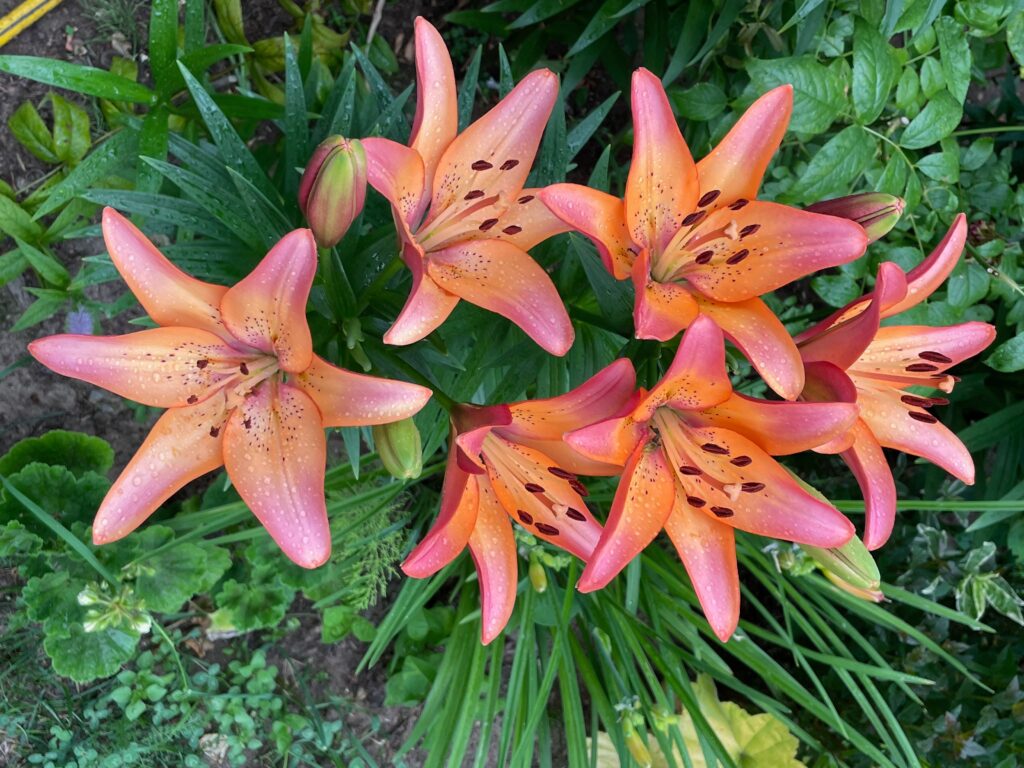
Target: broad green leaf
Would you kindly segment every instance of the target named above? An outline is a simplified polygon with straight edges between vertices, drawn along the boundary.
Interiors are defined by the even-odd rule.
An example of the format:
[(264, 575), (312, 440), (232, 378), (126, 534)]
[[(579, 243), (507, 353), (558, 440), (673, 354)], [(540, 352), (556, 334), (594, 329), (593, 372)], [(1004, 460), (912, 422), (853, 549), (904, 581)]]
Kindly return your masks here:
[(950, 17), (942, 16), (933, 23), (939, 46), (941, 64), (947, 87), (953, 96), (962, 104), (966, 97), (970, 82), (972, 58), (969, 43), (963, 26)]
[(752, 58), (746, 62), (746, 68), (757, 90), (763, 92), (787, 83), (792, 84), (794, 91), (794, 107), (790, 127), (794, 132), (814, 134), (824, 132), (842, 112), (846, 104), (843, 84), (835, 72), (816, 61), (812, 55), (766, 60)]
[(958, 181), (960, 165), (956, 156), (946, 152), (937, 152), (926, 156), (917, 161), (915, 165), (920, 172), (932, 179), (949, 184), (954, 184)]
[(32, 154), (44, 163), (57, 164), (61, 159), (57, 156), (52, 134), (34, 105), (27, 100), (19, 106), (8, 120), (8, 125), (15, 138)]
[(46, 283), (61, 288), (66, 288), (70, 282), (70, 276), (66, 268), (53, 256), (26, 243), (19, 238), (15, 238), (18, 247), (27, 262)]
[(994, 139), (990, 136), (976, 139), (970, 146), (964, 149), (960, 163), (961, 169), (969, 171), (973, 171), (977, 170), (983, 166), (993, 154), (994, 146)]
[(29, 242), (37, 242), (43, 231), (40, 225), (32, 220), (31, 216), (14, 201), (4, 196), (0, 196), (0, 232)]
[(105, 141), (97, 146), (61, 182), (51, 189), (47, 198), (36, 211), (34, 218), (38, 219), (55, 211), (81, 192), (114, 173), (114, 171), (137, 156), (137, 135), (134, 131), (120, 130)]
[(922, 93), (926, 99), (930, 99), (946, 87), (945, 74), (939, 61), (935, 57), (928, 56), (923, 61), (920, 68), (920, 82)]
[(0, 459), (0, 475), (10, 476), (33, 462), (61, 466), (80, 478), (91, 471), (104, 476), (113, 465), (114, 453), (109, 444), (101, 438), (77, 432), (61, 430), (53, 430), (38, 437), (25, 438), (14, 445)]
[(54, 116), (53, 135), (55, 151), (60, 160), (70, 166), (74, 166), (84, 157), (92, 143), (88, 113), (77, 105), (71, 103), (55, 93), (50, 93), (50, 99)]
[(1018, 333), (1016, 336), (1002, 343), (994, 349), (990, 355), (985, 359), (985, 363), (996, 370), (1007, 373), (1014, 372), (1024, 369), (1024, 333)]
[(150, 15), (148, 49), (149, 62), (158, 93), (162, 99), (166, 100), (180, 87), (181, 77), (176, 65), (177, 56), (179, 7), (178, 0), (153, 0), (150, 4)]
[(211, 632), (244, 632), (266, 627), (276, 626), (283, 618), (294, 597), (294, 590), (279, 583), (271, 574), (269, 579), (255, 583), (243, 584), (233, 579), (224, 582), (215, 599), (219, 609), (211, 615)]
[(867, 168), (874, 157), (877, 145), (875, 138), (857, 124), (844, 129), (834, 136), (814, 155), (813, 159), (790, 192), (806, 202), (812, 202), (829, 197), (830, 193), (841, 194), (859, 174)]
[(900, 72), (895, 51), (885, 38), (872, 26), (858, 17), (855, 24), (853, 59), (852, 95), (855, 112), (859, 121), (865, 124), (873, 123), (879, 116), (886, 105), (890, 92), (899, 80)]
[(896, 103), (898, 108), (906, 112), (913, 110), (911, 116), (916, 115), (918, 107), (918, 98), (920, 94), (920, 82), (917, 74), (913, 68), (907, 67), (903, 71), (897, 84), (896, 97)]
[(817, 295), (831, 307), (839, 308), (844, 306), (860, 296), (862, 292), (860, 287), (856, 280), (845, 274), (823, 275), (814, 277), (811, 281), (811, 286)]
[(908, 166), (906, 160), (899, 154), (894, 153), (889, 158), (876, 184), (876, 190), (899, 196), (903, 194), (907, 183)]
[(686, 119), (698, 121), (708, 121), (719, 115), (725, 110), (727, 103), (727, 96), (718, 86), (705, 81), (685, 90), (679, 90), (673, 89), (669, 94), (671, 102), (677, 113)]
[(140, 638), (136, 632), (120, 628), (109, 628), (87, 633), (80, 622), (74, 622), (61, 629), (51, 628), (48, 622), (44, 649), (52, 661), (54, 671), (79, 683), (86, 683), (96, 679), (108, 677), (116, 673), (134, 654)]
[(22, 314), (10, 329), (13, 332), (19, 332), (38, 324), (53, 316), (67, 301), (67, 297), (64, 291), (44, 289), (32, 289), (31, 292), (38, 297)]
[(19, 276), (28, 268), (28, 263), (20, 251), (16, 249), (0, 255), (0, 287)]
[(43, 539), (35, 534), (30, 532), (21, 522), (12, 520), (0, 525), (0, 559), (23, 557), (39, 552), (42, 548), (44, 543)]
[(955, 130), (962, 117), (962, 107), (947, 91), (942, 91), (933, 98), (905, 129), (900, 139), (900, 144), (907, 149), (919, 149), (936, 143), (947, 136)]
[(31, 56), (0, 56), (0, 71), (87, 95), (120, 101), (150, 104), (155, 101), (155, 94), (145, 86), (101, 69), (79, 65), (57, 59)]
[[(37, 463), (31, 463), (7, 477), (11, 485), (66, 527), (77, 522), (90, 523), (110, 485), (106, 478), (92, 471), (84, 472), (80, 478), (64, 467)], [(16, 499), (4, 495), (0, 500), (0, 520), (4, 521), (16, 519), (22, 522), (29, 530), (47, 535), (36, 518)]]
[[(143, 555), (139, 562), (130, 567), (130, 573), (135, 575), (134, 589), (137, 597), (142, 600), (148, 610), (163, 612), (176, 611), (195, 595), (207, 592), (231, 566), (231, 558), (227, 551), (218, 547), (201, 546), (188, 542), (175, 542), (172, 547), (150, 557)], [(171, 534), (170, 530), (156, 525)]]
[(987, 295), (991, 278), (985, 269), (975, 261), (961, 260), (954, 269), (948, 280), (947, 287), (947, 294), (949, 305), (960, 308), (967, 308), (982, 300)]
[(246, 45), (226, 44), (218, 44), (203, 47), (181, 57), (181, 61), (192, 73), (198, 77), (214, 64), (221, 60), (235, 56), (240, 56), (252, 52), (252, 48)]
[(1016, 10), (1009, 17), (1006, 28), (1006, 37), (1007, 45), (1013, 57), (1020, 67), (1024, 67), (1024, 10)]

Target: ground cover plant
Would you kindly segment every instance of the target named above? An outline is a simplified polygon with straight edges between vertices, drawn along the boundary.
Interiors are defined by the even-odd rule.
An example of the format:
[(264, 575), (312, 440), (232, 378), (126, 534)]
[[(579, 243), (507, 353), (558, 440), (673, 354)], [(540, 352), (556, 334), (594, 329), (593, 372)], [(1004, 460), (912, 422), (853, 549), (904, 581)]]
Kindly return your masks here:
[[(0, 54), (0, 71), (62, 90), (12, 112), (11, 134), (49, 170), (28, 189), (0, 189), (0, 276), (31, 304), (10, 321), (11, 354), (0, 383), (49, 380), (42, 365), (130, 400), (108, 434), (86, 435), (40, 419), (23, 430), (6, 396), (0, 540), (3, 586), (0, 754), (15, 764), (648, 765), (1016, 765), (1020, 749), (1022, 423), (1019, 152), (1024, 11), (995, 3), (500, 2), (478, 9), (366, 7), (286, 4), (287, 33), (255, 43), (241, 3), (157, 0), (149, 9), (146, 60), (118, 55), (104, 69), (55, 58)], [(134, 419), (153, 428), (126, 446), (117, 434)]]

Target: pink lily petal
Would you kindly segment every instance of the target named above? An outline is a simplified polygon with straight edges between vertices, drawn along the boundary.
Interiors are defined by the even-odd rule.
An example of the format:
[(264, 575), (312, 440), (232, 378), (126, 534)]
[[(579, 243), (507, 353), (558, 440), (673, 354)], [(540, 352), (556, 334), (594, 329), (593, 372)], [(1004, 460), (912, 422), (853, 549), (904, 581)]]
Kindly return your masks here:
[(583, 455), (561, 440), (547, 440), (522, 437), (517, 436), (515, 440), (522, 445), (532, 448), (549, 457), (553, 465), (571, 473), (590, 477), (615, 476), (621, 473), (622, 466), (594, 460)]
[(458, 303), (459, 297), (440, 286), (428, 275), (421, 250), (407, 243), (403, 249), (403, 259), (411, 270), (413, 281), (412, 288), (403, 308), (390, 328), (383, 336), (383, 340), (386, 344), (402, 346), (411, 344), (423, 339), (439, 327), (453, 311)]
[(221, 299), (228, 289), (222, 286), (202, 282), (186, 274), (171, 263), (140, 230), (118, 212), (109, 207), (103, 209), (102, 224), (104, 239), (112, 261), (132, 292), (152, 319), (162, 326), (187, 326), (207, 330), (230, 342), (231, 337), (222, 324), (219, 309)]
[(770, 387), (781, 396), (790, 400), (795, 399), (803, 389), (804, 379), (803, 365), (797, 347), (781, 322), (761, 299), (755, 298), (741, 302), (727, 303), (710, 300), (695, 294), (695, 299), (701, 314), (708, 316), (722, 329), (728, 339), (739, 348)]
[(733, 528), (695, 510), (687, 504), (682, 494), (677, 494), (672, 512), (665, 523), (665, 530), (675, 546), (689, 576), (709, 624), (719, 639), (724, 642), (730, 638), (738, 625), (740, 609), (740, 589)]
[(690, 505), (728, 525), (759, 535), (820, 547), (836, 547), (846, 543), (854, 533), (853, 525), (832, 506), (817, 499), (802, 489), (789, 473), (753, 441), (735, 432), (717, 427), (694, 428), (677, 423), (679, 427), (661, 431), (673, 463), (689, 468), (676, 476), (685, 488)]
[[(551, 71), (545, 69), (530, 73), (498, 104), (459, 135), (444, 152), (434, 177), (430, 219), (425, 226), (449, 207), (466, 205), (466, 196), (471, 194), (470, 201), (498, 196), (510, 204), (513, 196), (518, 197), (529, 174), (545, 127), (558, 94), (558, 79)], [(480, 196), (471, 193), (484, 192)]]
[(886, 308), (883, 317), (893, 316), (918, 304), (934, 292), (946, 279), (955, 267), (966, 243), (967, 229), (966, 215), (959, 213), (947, 233), (942, 240), (923, 262), (907, 273), (907, 294), (904, 300)]
[(498, 222), (493, 228), (483, 231), (478, 228), (469, 239), (491, 238), (507, 242), (525, 251), (547, 239), (570, 230), (570, 226), (548, 209), (541, 197), (542, 189), (527, 188), (521, 191), (514, 201), (501, 215)]
[(225, 344), (220, 338), (209, 331), (184, 327), (161, 327), (118, 336), (60, 335), (45, 337), (29, 343), (29, 351), (36, 359), (59, 374), (91, 383), (134, 401), (157, 407), (175, 407), (195, 404), (205, 399), (231, 378), (240, 378), (239, 364), (254, 359)]
[(947, 327), (913, 326), (894, 326), (881, 328), (859, 358), (851, 367), (852, 372), (897, 379), (909, 378), (914, 383), (926, 384), (924, 381), (914, 381), (915, 377), (939, 377), (949, 368), (979, 353), (991, 344), (996, 335), (995, 328), (987, 323), (968, 322)]
[(479, 501), (478, 483), (458, 466), (455, 450), (450, 450), (447, 461), (439, 516), (430, 530), (400, 566), (407, 575), (416, 578), (426, 578), (437, 572), (454, 560), (468, 544), (477, 520)]
[(339, 368), (314, 355), (311, 366), (296, 376), (296, 383), (314, 402), (322, 417), (323, 427), (359, 426), (390, 423), (415, 415), (426, 403), (432, 394), (428, 388), (415, 384), (360, 374)]
[(956, 435), (932, 416), (916, 406), (908, 405), (902, 398), (906, 396), (904, 392), (882, 385), (877, 385), (862, 377), (857, 377), (858, 401), (862, 418), (881, 445), (924, 458), (941, 467), (968, 485), (974, 484), (975, 468), (970, 453)]
[(834, 325), (819, 324), (817, 331), (804, 336), (807, 340), (800, 344), (801, 357), (807, 363), (819, 361), (830, 362), (844, 370), (850, 368), (870, 344), (878, 331), (880, 319), (885, 308), (901, 301), (906, 296), (906, 278), (901, 269), (894, 263), (886, 262), (879, 266), (875, 288), (866, 310), (852, 318)]
[[(855, 404), (857, 400), (857, 388), (846, 372), (829, 362), (812, 362), (805, 366), (806, 382), (800, 399), (815, 403), (846, 403)], [(812, 448), (816, 452), (824, 454), (835, 454), (851, 449), (855, 436), (851, 429), (838, 436)]]
[(866, 515), (863, 542), (869, 550), (876, 550), (886, 543), (894, 527), (897, 501), (897, 494), (893, 477), (882, 448), (866, 423), (858, 419), (851, 429), (854, 438), (851, 447), (840, 455), (855, 475), (864, 497)]
[(225, 428), (224, 441), (224, 461), (228, 474), (240, 495), (287, 557), (304, 568), (316, 568), (330, 557), (331, 540), (324, 495), (326, 441), (318, 411), (312, 400), (299, 388), (284, 383), (264, 382), (248, 395), (240, 406), (233, 410)]
[(640, 68), (633, 73), (631, 95), (634, 136), (632, 161), (626, 185), (625, 204), (626, 222), (633, 242), (658, 254), (664, 251), (679, 229), (681, 221), (695, 210), (699, 192), (696, 166), (680, 131), (660, 80), (646, 69)]
[(495, 639), (505, 627), (513, 611), (518, 581), (517, 557), (515, 541), (511, 524), (485, 477), (477, 476), (468, 481), (479, 485), (479, 505), (476, 523), (468, 543), (476, 568), (480, 583), (482, 618), (481, 635), (482, 642), (485, 646)]
[(685, 244), (688, 250), (698, 256), (685, 264), (678, 272), (706, 297), (719, 301), (738, 302), (757, 297), (812, 273), (852, 261), (861, 256), (866, 250), (867, 238), (862, 228), (855, 223), (841, 218), (812, 213), (773, 203), (754, 201), (735, 212), (727, 207), (714, 212), (698, 225), (696, 234)]
[(697, 318), (685, 333), (671, 365), (660, 382), (655, 386), (633, 414), (637, 420), (646, 421), (652, 417), (656, 409), (665, 405), (682, 410), (696, 410), (710, 407), (725, 402), (733, 392), (725, 364), (724, 338), (721, 329), (709, 318), (704, 316)]
[(635, 289), (634, 321), (636, 338), (669, 341), (676, 336), (696, 318), (698, 309), (691, 292), (678, 283), (654, 281), (650, 276), (649, 250), (643, 249), (633, 263), (632, 276)]
[(454, 139), (458, 130), (458, 105), (454, 71), (446, 45), (437, 30), (422, 16), (415, 19), (415, 54), (417, 81), (417, 107), (409, 144), (422, 157), (424, 168), (424, 185), (421, 197), (426, 199), (430, 192), (435, 170), (444, 151)]
[(504, 434), (548, 440), (560, 440), (565, 432), (584, 427), (615, 415), (629, 402), (635, 388), (635, 372), (630, 359), (622, 358), (608, 365), (581, 385), (562, 395), (550, 398), (524, 401), (509, 406), (513, 422), (501, 430)]
[(593, 241), (606, 268), (616, 279), (627, 279), (631, 274), (635, 252), (625, 222), (625, 207), (622, 199), (600, 191), (576, 184), (555, 184), (540, 190), (540, 196), (547, 207), (572, 228), (584, 234)]
[(564, 439), (571, 448), (585, 457), (596, 462), (621, 467), (625, 465), (649, 431), (646, 423), (639, 423), (630, 415), (613, 418), (567, 433)]
[(764, 173), (782, 141), (789, 123), (793, 105), (792, 86), (787, 84), (776, 88), (759, 97), (746, 111), (717, 146), (697, 164), (697, 169), (702, 197), (719, 192), (703, 209), (709, 212), (741, 199), (753, 200), (757, 195)]
[(560, 356), (567, 352), (574, 340), (574, 331), (564, 306), (549, 276), (528, 254), (511, 244), (494, 240), (464, 242), (430, 255), (427, 268), (429, 275), (444, 290), (509, 319), (549, 353)]
[(636, 448), (624, 470), (601, 538), (576, 586), (582, 592), (590, 592), (604, 587), (638, 554), (652, 541), (662, 529), (673, 508), (675, 493), (675, 482), (663, 450), (651, 443), (644, 443)]
[(248, 276), (230, 288), (221, 300), (221, 311), (225, 325), (236, 338), (250, 346), (277, 357), (280, 368), (289, 372), (301, 372), (311, 364), (313, 354), (311, 337), (306, 318), (306, 304), (317, 266), (317, 248), (312, 232), (306, 228), (291, 232), (281, 239)]
[(384, 138), (368, 138), (361, 140), (367, 159), (367, 182), (391, 203), (396, 220), (404, 239), (411, 239), (410, 231), (419, 223), (429, 199), (423, 191), (425, 187), (424, 161), (416, 150)]
[(688, 415), (690, 423), (719, 427), (741, 434), (750, 439), (769, 454), (775, 456), (792, 454), (815, 448), (846, 433), (857, 420), (858, 410), (854, 403), (769, 401), (752, 398), (737, 393), (719, 404)]
[(119, 540), (134, 530), (169, 498), (189, 482), (222, 466), (222, 433), (228, 414), (224, 395), (219, 393), (196, 406), (168, 409), (156, 423), (143, 443), (108, 492), (100, 506), (93, 524), (92, 538), (95, 544), (100, 545)]

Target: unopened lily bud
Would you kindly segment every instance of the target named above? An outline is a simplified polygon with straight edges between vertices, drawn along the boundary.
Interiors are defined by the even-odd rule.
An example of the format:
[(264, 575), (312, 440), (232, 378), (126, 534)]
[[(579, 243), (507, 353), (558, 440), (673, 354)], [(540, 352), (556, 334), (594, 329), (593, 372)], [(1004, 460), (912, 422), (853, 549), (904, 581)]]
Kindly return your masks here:
[(534, 556), (531, 554), (528, 572), (531, 585), (536, 593), (542, 594), (546, 591), (548, 584), (545, 568), (539, 557)]
[(340, 136), (331, 136), (317, 147), (305, 168), (298, 193), (299, 204), (319, 245), (326, 248), (332, 247), (343, 238), (354, 220), (358, 217), (364, 207), (367, 179), (367, 166), (365, 152), (359, 141), (346, 139)]
[(623, 733), (625, 742), (631, 756), (638, 764), (644, 768), (649, 768), (652, 764), (652, 756), (642, 738), (628, 718), (623, 723)]
[(422, 447), (420, 434), (412, 418), (407, 418), (402, 420), (382, 425), (373, 425), (372, 434), (377, 451), (384, 466), (391, 475), (398, 479), (415, 479), (422, 473)]
[(818, 563), (830, 580), (838, 586), (853, 594), (877, 601), (882, 600), (879, 570), (870, 552), (859, 538), (855, 537), (840, 548), (824, 549), (807, 546), (802, 546), (805, 552)]
[(857, 223), (863, 228), (870, 242), (874, 242), (888, 233), (896, 224), (904, 211), (905, 203), (901, 198), (884, 193), (862, 193), (819, 202), (807, 207), (806, 211), (848, 219)]

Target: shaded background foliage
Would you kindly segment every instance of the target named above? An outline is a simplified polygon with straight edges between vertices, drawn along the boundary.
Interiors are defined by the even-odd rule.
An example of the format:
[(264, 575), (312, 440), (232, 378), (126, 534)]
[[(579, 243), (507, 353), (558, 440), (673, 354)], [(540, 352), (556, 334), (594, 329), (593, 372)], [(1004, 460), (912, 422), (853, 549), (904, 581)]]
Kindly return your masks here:
[[(671, 715), (690, 709), (700, 738), (679, 765), (729, 758), (697, 704), (691, 680), (699, 671), (717, 679), (720, 697), (775, 714), (798, 738), (807, 765), (1016, 765), (1020, 751), (1021, 567), (1024, 560), (1024, 418), (1019, 371), (1024, 367), (1020, 188), (1024, 11), (1013, 2), (909, 0), (677, 3), (666, 0), (506, 0), (473, 9), (387, 4), (375, 24), (372, 6), (350, 3), (213, 3), (156, 1), (151, 6), (100, 2), (88, 15), (117, 52), (87, 60), (105, 73), (0, 59), (0, 68), (49, 84), (10, 113), (7, 136), (36, 158), (35, 173), (0, 188), (0, 282), (29, 305), (5, 298), (4, 408), (0, 548), (4, 669), (0, 685), (0, 758), (65, 765), (373, 763), (590, 764), (583, 734), (607, 730), (626, 765), (631, 732), (666, 748), (683, 742)], [(550, 66), (561, 76), (561, 93), (531, 183), (571, 179), (620, 192), (629, 160), (628, 79), (636, 65), (661, 73), (691, 149), (700, 158), (760, 92), (786, 81), (795, 87), (794, 119), (762, 194), (796, 206), (852, 191), (881, 190), (905, 197), (908, 209), (897, 229), (857, 261), (776, 293), (771, 304), (795, 332), (869, 289), (879, 261), (916, 265), (962, 209), (971, 223), (967, 253), (943, 290), (899, 320), (934, 325), (981, 319), (996, 324), (1000, 337), (984, 359), (967, 363), (943, 417), (975, 454), (979, 483), (969, 490), (930, 465), (892, 456), (903, 508), (891, 541), (877, 556), (890, 602), (876, 608), (829, 588), (799, 551), (744, 536), (741, 551), (745, 588), (742, 632), (724, 648), (710, 638), (675, 555), (654, 547), (604, 594), (574, 597), (575, 565), (523, 536), (522, 557), (544, 573), (545, 591), (525, 579), (509, 634), (486, 650), (477, 644), (477, 592), (465, 559), (428, 582), (391, 581), (384, 603), (364, 614), (436, 511), (439, 461), (448, 426), (436, 404), (418, 417), (428, 461), (424, 481), (409, 487), (390, 481), (376, 463), (369, 434), (345, 429), (332, 436), (328, 491), (336, 551), (327, 569), (309, 574), (287, 567), (221, 477), (179, 496), (154, 523), (118, 545), (94, 550), (84, 542), (114, 458), (102, 441), (60, 433), (8, 448), (63, 421), (7, 405), (46, 378), (21, 356), (27, 339), (63, 328), (116, 333), (137, 313), (95, 237), (99, 204), (131, 212), (183, 268), (214, 282), (237, 280), (281, 233), (302, 223), (295, 202), (298, 172), (316, 143), (330, 133), (406, 137), (411, 113), (410, 20), (419, 11), (438, 23), (456, 62), (463, 126), (533, 67)], [(378, 343), (409, 284), (393, 267), (394, 233), (385, 204), (373, 197), (361, 222), (322, 265), (310, 312), (317, 348), (349, 367), (400, 376), (418, 368), (456, 399), (492, 402), (565, 392), (623, 350), (637, 362), (642, 384), (655, 380), (673, 349), (631, 340), (630, 288), (606, 277), (585, 238), (563, 235), (533, 251), (551, 271), (577, 325), (577, 344), (563, 361), (546, 357), (506, 322), (463, 304), (431, 342), (395, 352)], [(831, 458), (796, 459), (794, 468), (858, 521), (863, 508), (852, 476)], [(120, 409), (102, 430), (123, 463), (138, 440), (118, 438), (131, 414)], [(742, 358), (731, 356), (732, 372), (754, 393), (761, 391)], [(612, 486), (593, 485), (595, 506), (606, 511)], [(65, 58), (83, 62), (71, 35)]]

